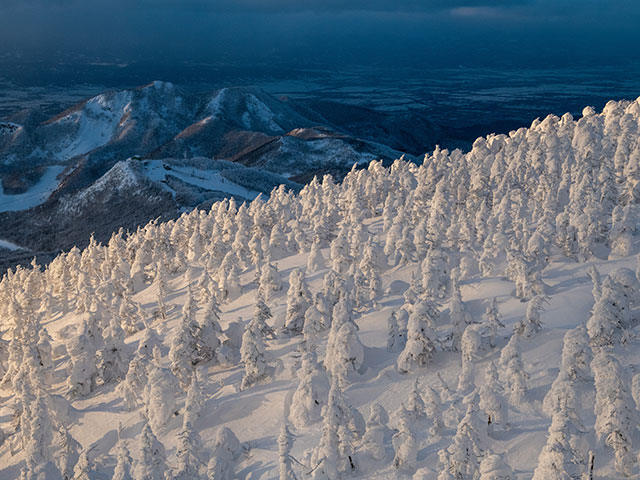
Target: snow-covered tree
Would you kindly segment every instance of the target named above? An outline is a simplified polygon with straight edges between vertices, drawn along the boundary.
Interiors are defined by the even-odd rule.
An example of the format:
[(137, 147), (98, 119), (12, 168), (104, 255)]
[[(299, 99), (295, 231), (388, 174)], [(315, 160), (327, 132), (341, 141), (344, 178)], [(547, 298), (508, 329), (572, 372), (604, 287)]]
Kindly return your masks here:
[(331, 268), (340, 275), (345, 274), (348, 270), (353, 260), (350, 254), (349, 244), (347, 240), (344, 228), (333, 241), (331, 244), (330, 254), (331, 262)]
[(299, 383), (297, 388), (292, 397), (289, 416), (291, 422), (297, 428), (302, 428), (320, 420), (323, 406), (325, 405), (330, 386), (326, 374), (317, 363), (315, 352), (306, 350), (302, 355), (301, 367), (298, 371)]
[(218, 430), (212, 451), (211, 458), (207, 466), (207, 478), (211, 480), (235, 480), (235, 465), (242, 452), (242, 448), (238, 439), (231, 429), (227, 427), (223, 427)]
[(51, 463), (51, 452), (50, 448), (53, 440), (53, 422), (47, 405), (43, 396), (39, 391), (30, 406), (29, 418), (24, 419), (29, 422), (28, 429), (29, 434), (26, 440), (24, 451), (28, 475), (32, 478), (44, 478), (48, 470), (50, 475), (52, 469), (56, 469), (55, 465)]
[(306, 283), (304, 271), (299, 269), (293, 269), (289, 278), (290, 285), (287, 294), (287, 308), (285, 322), (283, 329), (286, 333), (301, 333), (304, 325), (304, 318), (307, 308), (311, 305), (312, 299), (308, 287)]
[(201, 362), (214, 361), (218, 361), (217, 352), (221, 344), (222, 329), (219, 322), (221, 313), (216, 296), (212, 294), (207, 297), (203, 315), (198, 323), (196, 338), (198, 354), (198, 360)]
[(318, 292), (314, 304), (310, 305), (305, 313), (303, 329), (302, 331), (305, 343), (313, 348), (317, 342), (320, 333), (327, 329), (326, 319), (324, 314), (319, 309), (316, 305), (320, 305), (322, 301), (322, 294)]
[(70, 368), (67, 380), (67, 386), (70, 394), (73, 395), (83, 396), (88, 394), (95, 388), (98, 375), (96, 360), (96, 348), (89, 338), (86, 333), (86, 324), (83, 324), (77, 336), (70, 338), (67, 348), (70, 358)]
[(164, 480), (166, 471), (168, 471), (166, 463), (166, 456), (164, 447), (159, 441), (153, 432), (149, 422), (145, 420), (139, 439), (139, 457), (134, 472), (134, 480)]
[(204, 406), (205, 400), (202, 388), (202, 372), (198, 370), (195, 370), (192, 375), (192, 379), (189, 385), (185, 401), (184, 413), (185, 421), (191, 422), (191, 425), (195, 425), (199, 417)]
[(280, 275), (276, 266), (269, 262), (267, 262), (262, 266), (259, 281), (259, 288), (264, 295), (264, 299), (268, 302), (274, 298), (275, 293), (281, 291), (283, 287)]
[(36, 347), (38, 354), (38, 359), (41, 366), (45, 381), (47, 384), (51, 384), (53, 380), (54, 368), (52, 349), (51, 341), (53, 340), (45, 328), (40, 328), (38, 335), (38, 341)]
[(494, 362), (490, 362), (485, 373), (484, 381), (479, 389), (479, 399), (480, 397), (479, 407), (487, 415), (487, 423), (493, 425), (497, 424), (504, 428), (508, 426), (508, 408), (502, 393), (497, 370)]
[(431, 422), (431, 426), (429, 430), (429, 434), (434, 437), (437, 437), (441, 434), (444, 427), (442, 416), (443, 412), (442, 404), (442, 400), (439, 393), (434, 390), (431, 386), (426, 385), (423, 397), (425, 404), (425, 412), (428, 418)]
[(403, 412), (396, 420), (397, 431), (394, 433), (392, 441), (395, 453), (393, 463), (394, 467), (410, 471), (415, 470), (417, 459), (417, 452), (418, 448), (416, 436), (413, 430), (412, 424), (413, 420), (410, 414), (403, 408), (399, 411)]
[(79, 459), (74, 468), (74, 473), (73, 480), (91, 480), (90, 474), (92, 470), (92, 466), (91, 462), (89, 458), (89, 450), (83, 450), (79, 457)]
[(182, 309), (182, 317), (173, 335), (169, 352), (169, 358), (171, 362), (171, 370), (178, 379), (183, 387), (186, 388), (190, 382), (192, 373), (199, 358), (199, 348), (197, 336), (200, 326), (196, 319), (197, 306), (190, 288), (187, 300)]
[(494, 454), (493, 453), (485, 456), (481, 462), (479, 468), (479, 473), (480, 475), (479, 480), (514, 480), (514, 473), (510, 466), (507, 464), (502, 455)]
[(291, 456), (291, 452), (293, 445), (293, 437), (286, 423), (284, 423), (281, 428), (279, 436), (277, 441), (278, 445), (279, 467), (279, 480), (296, 480), (297, 478), (293, 470), (293, 464)]
[(487, 425), (478, 417), (477, 404), (477, 395), (468, 402), (466, 414), (459, 423), (451, 444), (447, 449), (447, 454), (443, 455), (446, 460), (446, 469), (453, 478), (473, 478), (478, 475), (479, 459), (483, 454), (485, 447), (483, 441), (487, 434), (482, 429), (482, 424)]
[(591, 315), (586, 325), (591, 347), (595, 350), (619, 344), (623, 341), (624, 336), (625, 322), (624, 313), (622, 307), (622, 300), (620, 297), (620, 290), (616, 286), (611, 277), (607, 277), (603, 282), (600, 298), (596, 302), (592, 310)]
[(195, 425), (192, 423), (192, 419), (189, 415), (185, 415), (183, 422), (182, 429), (179, 434), (177, 450), (176, 454), (177, 458), (177, 467), (174, 471), (172, 478), (174, 480), (197, 480), (202, 478), (199, 473), (199, 467), (202, 461), (199, 457), (199, 451), (202, 447), (200, 437), (197, 432)]
[(436, 305), (432, 300), (424, 299), (415, 305), (414, 309), (409, 318), (407, 329), (407, 342), (397, 361), (397, 369), (402, 373), (407, 373), (420, 366), (424, 366), (435, 353), (435, 345), (436, 335), (434, 329), (439, 313)]
[(466, 327), (462, 336), (460, 345), (461, 355), (461, 370), (459, 375), (457, 391), (462, 392), (469, 391), (473, 386), (473, 377), (474, 364), (477, 358), (482, 345), (482, 338), (479, 332), (481, 325), (475, 324), (471, 324)]
[(263, 339), (271, 338), (270, 339), (275, 338), (275, 334), (272, 328), (268, 325), (267, 321), (273, 317), (270, 309), (265, 302), (263, 297), (260, 291), (258, 291), (256, 301), (253, 318), (253, 320), (257, 325), (257, 327)]
[(451, 346), (454, 351), (458, 351), (460, 347), (460, 343), (463, 333), (472, 320), (471, 316), (462, 300), (460, 288), (457, 285), (453, 290), (453, 294), (449, 303), (449, 314), (452, 331), (452, 344)]
[(563, 342), (562, 358), (561, 369), (566, 372), (570, 379), (576, 382), (583, 382), (588, 381), (591, 377), (590, 363), (593, 355), (589, 344), (589, 339), (586, 329), (582, 324), (570, 330), (565, 334)]
[(435, 248), (431, 248), (421, 265), (422, 277), (422, 288), (426, 295), (431, 298), (442, 298), (446, 297), (450, 289), (450, 273), (444, 253), (440, 250)]
[(325, 268), (325, 261), (321, 251), (320, 241), (316, 237), (316, 240), (312, 243), (311, 250), (307, 262), (307, 272), (315, 272), (321, 269)]
[(120, 323), (112, 316), (107, 327), (103, 332), (104, 347), (99, 351), (99, 375), (104, 383), (109, 383), (113, 381), (119, 381), (125, 378), (128, 367), (128, 360), (124, 341), (125, 337), (125, 333), (122, 329)]
[(596, 267), (593, 264), (588, 271), (589, 277), (591, 278), (593, 286), (592, 289), (592, 293), (594, 298), (594, 302), (598, 302), (602, 294), (602, 280), (600, 275)]
[(79, 453), (81, 449), (80, 445), (71, 435), (66, 427), (62, 425), (59, 425), (55, 438), (55, 443), (57, 448), (56, 463), (63, 480), (71, 480), (73, 477), (73, 469), (79, 460)]
[(387, 425), (389, 421), (388, 412), (380, 405), (375, 403), (370, 406), (370, 414), (366, 422), (366, 430), (362, 440), (361, 448), (364, 453), (375, 460), (381, 461), (386, 457), (385, 440), (385, 434), (388, 429)]
[(242, 340), (242, 345), (240, 350), (241, 358), (245, 370), (241, 385), (242, 390), (248, 388), (266, 377), (267, 369), (266, 349), (263, 342), (259, 324), (254, 319), (246, 325)]
[(157, 300), (158, 314), (163, 321), (166, 320), (168, 309), (166, 301), (169, 290), (168, 281), (168, 274), (165, 259), (161, 258), (156, 263), (156, 271), (154, 281), (157, 291)]
[(338, 381), (340, 386), (345, 389), (348, 384), (351, 377), (359, 370), (364, 360), (364, 347), (361, 342), (358, 335), (358, 329), (355, 323), (350, 320), (345, 320), (338, 330), (333, 345), (331, 356), (330, 368), (328, 370), (333, 379)]
[(160, 431), (166, 423), (171, 417), (175, 416), (177, 412), (175, 395), (178, 390), (178, 381), (170, 370), (161, 366), (159, 352), (156, 346), (156, 354), (148, 369), (148, 380), (143, 393), (143, 398), (148, 422), (154, 430)]
[(116, 466), (115, 466), (112, 480), (133, 480), (132, 473), (132, 468), (133, 462), (126, 442), (122, 437), (122, 425), (119, 425), (118, 432), (118, 441), (115, 448), (116, 462)]
[(614, 451), (615, 459), (615, 468), (618, 473), (626, 476), (630, 475), (636, 462), (633, 453), (632, 438), (635, 427), (638, 423), (638, 417), (634, 401), (628, 388), (629, 383), (625, 372), (616, 358), (611, 352), (601, 351), (593, 359), (591, 363), (596, 389), (596, 400), (594, 411), (596, 415), (595, 430), (598, 439)]
[(421, 394), (417, 376), (413, 388), (409, 395), (407, 403), (407, 410), (414, 420), (418, 420), (423, 419), (426, 415), (426, 409), (424, 401)]
[(312, 476), (313, 480), (322, 479), (334, 479), (338, 480), (343, 473), (351, 471), (355, 468), (353, 456), (356, 441), (364, 432), (364, 421), (359, 413), (349, 404), (345, 395), (339, 387), (336, 381), (334, 381), (329, 392), (327, 404), (323, 411), (323, 426), (321, 439), (319, 445), (315, 448), (311, 457), (311, 464), (314, 470)]
[(542, 325), (540, 317), (540, 313), (547, 298), (541, 295), (537, 295), (529, 301), (524, 318), (514, 327), (514, 331), (516, 334), (525, 338), (530, 338), (542, 329)]
[(128, 369), (125, 378), (118, 386), (118, 391), (123, 399), (126, 406), (130, 411), (135, 408), (143, 401), (143, 392), (147, 382), (147, 374), (144, 361), (137, 354), (129, 363)]
[(504, 328), (504, 324), (501, 321), (496, 299), (494, 296), (490, 304), (486, 309), (485, 313), (482, 320), (482, 324), (489, 337), (489, 343), (491, 347), (495, 347), (495, 339), (499, 328)]
[(584, 468), (583, 462), (575, 448), (572, 438), (577, 432), (567, 415), (562, 413), (557, 413), (553, 416), (551, 425), (548, 431), (547, 441), (540, 454), (538, 459), (538, 463), (533, 474), (532, 480), (579, 480), (583, 478)]
[(519, 344), (519, 335), (513, 334), (506, 346), (502, 349), (499, 360), (499, 365), (501, 369), (503, 379), (509, 398), (511, 404), (515, 406), (521, 405), (525, 399), (527, 388), (528, 375), (524, 369), (524, 365), (522, 361)]
[(390, 352), (398, 352), (403, 350), (406, 344), (407, 326), (408, 316), (406, 310), (403, 309), (399, 310), (394, 310), (388, 318), (388, 326), (387, 349)]

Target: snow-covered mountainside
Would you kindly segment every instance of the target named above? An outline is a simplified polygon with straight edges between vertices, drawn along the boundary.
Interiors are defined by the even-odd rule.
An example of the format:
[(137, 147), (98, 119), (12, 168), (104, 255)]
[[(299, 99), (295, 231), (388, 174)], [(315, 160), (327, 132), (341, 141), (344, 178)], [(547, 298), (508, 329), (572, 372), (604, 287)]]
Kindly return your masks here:
[[(366, 169), (353, 169), (341, 183), (313, 180), (298, 193), (282, 188), (243, 204), (226, 199), (167, 222), (154, 221), (128, 235), (118, 232), (107, 241), (59, 255), (45, 268), (18, 268), (0, 280), (1, 353), (0, 434), (0, 478), (183, 479), (389, 479), (450, 480), (638, 478), (640, 383), (640, 284), (637, 272), (640, 164), (640, 100), (608, 103), (601, 114), (585, 107), (582, 119), (550, 116), (516, 132), (477, 139), (469, 154), (438, 149), (419, 166), (399, 159), (388, 169), (376, 160)], [(167, 181), (159, 163), (128, 163), (112, 172), (136, 182)], [(176, 167), (175, 179), (198, 185), (197, 167)]]
[[(39, 165), (61, 164), (72, 166), (66, 173), (62, 191), (69, 192), (83, 188), (111, 168), (116, 162), (132, 156), (147, 158), (190, 158), (200, 156), (229, 159), (246, 164), (245, 155), (254, 158), (265, 143), (277, 142), (291, 130), (322, 125), (333, 138), (335, 149), (347, 151), (355, 150), (354, 154), (390, 160), (400, 155), (399, 151), (365, 140), (356, 140), (343, 132), (335, 133), (336, 128), (315, 112), (307, 111), (307, 117), (297, 112), (289, 102), (281, 101), (254, 87), (238, 87), (226, 88), (210, 93), (196, 94), (184, 91), (171, 83), (157, 81), (132, 90), (109, 91), (84, 101), (45, 121), (20, 125), (9, 121), (0, 123), (0, 173), (26, 170)], [(287, 149), (294, 157), (298, 148), (298, 161), (290, 163), (287, 167), (291, 175), (306, 175), (322, 166), (322, 156), (310, 166), (300, 160), (313, 142), (311, 137)], [(345, 174), (353, 159), (353, 154), (344, 156), (338, 163)], [(337, 158), (331, 157), (326, 160), (333, 166)], [(273, 163), (263, 162), (266, 167), (276, 167)]]
[[(3, 226), (0, 238), (22, 247), (19, 251), (0, 247), (0, 269), (4, 270), (19, 264), (27, 265), (36, 255), (42, 262), (47, 262), (62, 250), (68, 250), (75, 246), (86, 246), (92, 233), (99, 241), (107, 241), (112, 234), (120, 229), (133, 230), (153, 219), (167, 220), (178, 217), (183, 211), (195, 208), (209, 208), (212, 203), (227, 198), (234, 198), (238, 202), (254, 200), (259, 194), (266, 196), (275, 188), (283, 184), (289, 189), (298, 192), (302, 186), (281, 176), (256, 167), (248, 167), (232, 162), (204, 158), (147, 160), (134, 158), (119, 162), (94, 182), (79, 191), (46, 200), (57, 187), (56, 172), (61, 172), (62, 166), (49, 167), (39, 182), (24, 193), (13, 195), (0, 194), (0, 222)], [(27, 206), (35, 207), (25, 211), (20, 210)]]

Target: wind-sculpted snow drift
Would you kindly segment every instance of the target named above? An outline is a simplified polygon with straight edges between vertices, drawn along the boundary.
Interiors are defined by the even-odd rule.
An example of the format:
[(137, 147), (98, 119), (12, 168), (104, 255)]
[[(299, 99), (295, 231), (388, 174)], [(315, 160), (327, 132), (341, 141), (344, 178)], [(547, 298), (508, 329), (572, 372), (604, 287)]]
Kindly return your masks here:
[(437, 149), (419, 166), (398, 159), (389, 169), (373, 161), (366, 170), (354, 170), (338, 185), (329, 177), (309, 183), (297, 194), (282, 188), (243, 204), (227, 199), (168, 222), (152, 222), (135, 232), (59, 255), (46, 267), (9, 271), (0, 282), (0, 317), (3, 321), (0, 478), (36, 478), (159, 478), (262, 479), (537, 479), (619, 478), (638, 475), (640, 382), (638, 330), (640, 291), (636, 268), (640, 165), (640, 100), (608, 103), (602, 114), (586, 108), (581, 119), (549, 117), (510, 134), (478, 139), (468, 154)]

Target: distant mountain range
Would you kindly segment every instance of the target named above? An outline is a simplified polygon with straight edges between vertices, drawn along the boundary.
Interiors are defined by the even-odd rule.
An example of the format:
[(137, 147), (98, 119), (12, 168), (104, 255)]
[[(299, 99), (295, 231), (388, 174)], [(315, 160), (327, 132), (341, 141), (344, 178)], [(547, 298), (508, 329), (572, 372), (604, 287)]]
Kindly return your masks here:
[(391, 161), (405, 154), (414, 159), (439, 143), (456, 145), (456, 135), (439, 127), (422, 114), (413, 112), (387, 113), (361, 107), (330, 102), (297, 102), (288, 98), (276, 98), (255, 87), (234, 87), (201, 94), (188, 92), (170, 83), (157, 81), (138, 88), (104, 93), (81, 102), (51, 118), (36, 110), (20, 111), (0, 121), (0, 222), (4, 227), (0, 237), (25, 248), (11, 253), (0, 247), (0, 268), (34, 255), (85, 244), (93, 231), (99, 239), (106, 239), (117, 227), (132, 228), (155, 217), (172, 218), (182, 211), (227, 196), (248, 200), (282, 183), (295, 189), (318, 175), (329, 173), (339, 179), (355, 164), (365, 165), (375, 159)]

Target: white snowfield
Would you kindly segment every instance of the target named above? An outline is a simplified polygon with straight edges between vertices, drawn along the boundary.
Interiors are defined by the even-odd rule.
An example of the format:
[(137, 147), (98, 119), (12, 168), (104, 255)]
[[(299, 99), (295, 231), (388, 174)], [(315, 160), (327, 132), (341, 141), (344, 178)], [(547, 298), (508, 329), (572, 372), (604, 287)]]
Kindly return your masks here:
[(51, 194), (59, 185), (58, 175), (66, 168), (60, 165), (53, 165), (48, 167), (38, 182), (25, 192), (21, 194), (11, 195), (4, 193), (0, 183), (0, 212), (26, 210), (41, 204), (46, 201)]
[(152, 223), (125, 237), (116, 233), (107, 245), (92, 244), (57, 257), (44, 271), (23, 268), (5, 275), (0, 284), (0, 365), (3, 376), (0, 393), (0, 478), (157, 479), (304, 479), (525, 480), (639, 478), (640, 338), (640, 285), (637, 274), (640, 162), (640, 99), (608, 103), (602, 114), (586, 108), (582, 119), (548, 117), (514, 133), (478, 139), (469, 154), (436, 149), (420, 166), (398, 160), (389, 169), (374, 161), (367, 170), (353, 170), (341, 184), (313, 181), (297, 195), (276, 188), (269, 197), (238, 206), (232, 199), (217, 203), (208, 211), (193, 211), (165, 224)]
[(73, 125), (73, 135), (68, 135), (64, 137), (56, 144), (47, 145), (47, 149), (53, 153), (57, 159), (63, 161), (88, 152), (104, 145), (110, 141), (122, 122), (122, 117), (130, 111), (131, 92), (124, 91), (98, 95), (88, 100), (83, 108), (73, 112), (58, 120), (59, 125)]
[(0, 248), (2, 248), (15, 251), (16, 250), (21, 250), (22, 248), (20, 246), (8, 241), (0, 239)]
[(145, 160), (143, 172), (146, 177), (155, 182), (159, 182), (165, 190), (175, 195), (175, 191), (164, 183), (167, 175), (171, 175), (188, 184), (208, 190), (219, 191), (228, 194), (250, 199), (254, 199), (258, 196), (259, 192), (249, 190), (226, 179), (216, 170), (206, 170), (185, 166), (184, 167), (172, 165), (167, 169), (167, 163), (162, 160)]

